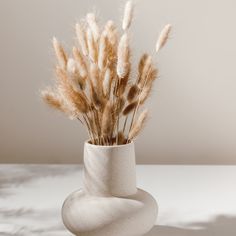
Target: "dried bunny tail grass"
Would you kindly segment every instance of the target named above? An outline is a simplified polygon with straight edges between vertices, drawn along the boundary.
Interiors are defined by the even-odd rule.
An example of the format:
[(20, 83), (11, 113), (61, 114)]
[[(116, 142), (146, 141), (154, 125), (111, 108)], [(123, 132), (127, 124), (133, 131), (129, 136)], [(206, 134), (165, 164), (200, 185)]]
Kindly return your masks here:
[(118, 98), (115, 103), (115, 112), (116, 116), (120, 116), (119, 115), (122, 111), (125, 105), (125, 101), (126, 102), (124, 97), (123, 96), (119, 98)]
[(94, 13), (88, 13), (86, 17), (87, 22), (92, 32), (93, 36), (93, 37), (96, 43), (98, 40), (100, 35), (99, 30), (99, 28), (97, 22), (96, 17)]
[(143, 105), (145, 101), (146, 101), (149, 96), (151, 92), (152, 87), (151, 84), (149, 85), (144, 87), (141, 92), (139, 96), (139, 104), (142, 105)]
[(101, 93), (98, 93), (98, 92), (95, 88), (92, 80), (90, 80), (90, 87), (89, 85), (90, 91), (90, 96), (92, 101), (92, 105), (96, 108), (94, 109), (100, 110), (100, 109), (102, 110), (103, 109), (105, 105), (105, 101)]
[(101, 97), (103, 93), (103, 82), (101, 77), (100, 79), (100, 75), (99, 70), (97, 64), (93, 63), (91, 63), (90, 66), (90, 78), (97, 91), (100, 95)]
[(81, 77), (80, 74), (78, 63), (73, 58), (69, 58), (68, 61), (67, 66), (67, 70), (71, 84), (74, 90), (78, 92), (85, 89), (86, 83), (86, 78)]
[(120, 78), (117, 91), (117, 96), (119, 96), (123, 95), (126, 90), (128, 84), (129, 78), (130, 69), (130, 65), (129, 64), (128, 72), (125, 77), (121, 78)]
[(45, 102), (51, 107), (64, 113), (71, 119), (73, 120), (73, 119), (77, 118), (79, 114), (78, 113), (75, 108), (71, 105), (65, 102), (61, 96), (53, 91), (51, 88), (44, 89), (46, 90), (41, 91), (41, 95), (44, 101)]
[(76, 107), (79, 112), (83, 113), (87, 113), (89, 109), (89, 104), (88, 104), (84, 94), (79, 92), (75, 91), (71, 85), (68, 77), (67, 76), (66, 71), (65, 71), (60, 68), (56, 68), (58, 69), (56, 71), (59, 82), (58, 88), (61, 94), (69, 104), (71, 104), (75, 107)]
[(113, 46), (117, 45), (118, 38), (118, 34), (117, 29), (113, 21), (109, 20), (106, 24), (104, 28), (104, 32), (108, 39), (109, 43)]
[(60, 67), (64, 69), (66, 68), (67, 64), (67, 56), (63, 48), (56, 38), (54, 36), (53, 41), (53, 45), (56, 56)]
[(122, 27), (124, 31), (128, 29), (130, 27), (133, 16), (133, 2), (131, 1), (127, 1), (126, 5), (125, 6), (124, 15), (122, 25)]
[(80, 92), (80, 89), (78, 81), (78, 71), (75, 60), (71, 58), (69, 58), (67, 64), (67, 70), (69, 77), (71, 86), (72, 86), (74, 90), (78, 92), (79, 90)]
[(98, 66), (101, 71), (103, 71), (107, 63), (108, 49), (108, 41), (107, 37), (105, 33), (102, 33), (101, 37), (100, 38), (99, 45), (98, 62)]
[(171, 31), (171, 25), (169, 24), (167, 24), (163, 29), (161, 32), (156, 44), (156, 52), (157, 52), (163, 47), (164, 47), (168, 39), (170, 31)]
[(89, 56), (91, 61), (95, 63), (97, 62), (97, 46), (93, 36), (92, 32), (90, 28), (87, 29), (87, 35), (86, 33), (87, 37), (88, 51)]
[(138, 67), (139, 78), (141, 76), (143, 69), (145, 65), (147, 59), (149, 55), (146, 53), (145, 53), (141, 56)]
[(134, 112), (134, 110), (136, 107), (138, 103), (139, 102), (135, 101), (127, 105), (123, 111), (123, 115), (125, 116), (129, 115), (133, 110)]
[(48, 88), (46, 89), (42, 91), (41, 90), (41, 95), (44, 101), (45, 102), (51, 107), (53, 108), (61, 111), (64, 112), (63, 106), (63, 102), (60, 96), (54, 92), (53, 91), (51, 88)]
[(127, 95), (127, 98), (130, 103), (137, 97), (139, 90), (138, 86), (135, 84), (133, 84), (130, 88)]
[(121, 38), (118, 47), (117, 57), (118, 55), (117, 64), (117, 76), (118, 74), (119, 78), (123, 78), (129, 73), (130, 67), (130, 61), (129, 63), (130, 56), (130, 52), (128, 40), (128, 36), (125, 32)]
[(102, 135), (106, 137), (110, 137), (111, 136), (113, 124), (112, 123), (113, 118), (112, 117), (112, 105), (111, 107), (110, 102), (107, 102), (107, 103), (103, 112), (102, 117), (102, 122), (101, 127)]
[(148, 56), (145, 56), (145, 60), (143, 60), (142, 65), (141, 67), (140, 65), (140, 68), (138, 80), (138, 85), (141, 89), (144, 85), (147, 77), (150, 72), (150, 69), (152, 65), (152, 59), (150, 55), (146, 55)]
[(107, 68), (104, 75), (103, 84), (103, 92), (106, 97), (109, 98), (111, 86), (111, 72), (109, 68)]
[(88, 56), (88, 48), (86, 38), (86, 33), (83, 26), (79, 23), (77, 23), (76, 26), (76, 35), (80, 46), (82, 51), (83, 55)]
[(73, 47), (73, 55), (75, 59), (77, 62), (77, 64), (80, 76), (83, 78), (87, 77), (87, 69), (86, 64), (83, 57), (79, 51), (76, 47)]
[(118, 145), (126, 144), (125, 143), (126, 141), (124, 133), (121, 131), (119, 131), (118, 134)]
[(132, 140), (137, 137), (143, 128), (146, 121), (147, 120), (148, 112), (147, 110), (144, 110), (139, 116), (137, 120), (135, 121), (133, 126), (130, 131), (128, 136), (128, 140)]

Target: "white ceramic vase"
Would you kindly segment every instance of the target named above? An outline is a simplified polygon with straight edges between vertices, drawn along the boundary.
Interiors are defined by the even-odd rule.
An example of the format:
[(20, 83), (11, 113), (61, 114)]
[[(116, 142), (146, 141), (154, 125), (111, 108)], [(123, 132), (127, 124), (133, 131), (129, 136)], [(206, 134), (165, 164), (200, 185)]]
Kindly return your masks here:
[(133, 143), (116, 146), (99, 146), (90, 144), (86, 142), (84, 148), (84, 165), (83, 188), (71, 194), (65, 201), (62, 208), (62, 215), (63, 221), (68, 230), (78, 236), (141, 236), (148, 232), (153, 226), (156, 220), (158, 208), (155, 199), (148, 193), (136, 187), (135, 155)]

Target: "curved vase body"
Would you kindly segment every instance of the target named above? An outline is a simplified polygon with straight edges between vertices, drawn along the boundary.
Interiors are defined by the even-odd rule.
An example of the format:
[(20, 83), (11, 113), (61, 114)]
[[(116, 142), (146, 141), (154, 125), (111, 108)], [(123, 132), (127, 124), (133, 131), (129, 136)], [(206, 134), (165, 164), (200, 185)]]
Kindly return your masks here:
[(77, 191), (73, 193), (66, 199), (62, 208), (62, 215), (63, 221), (68, 230), (78, 236), (140, 236), (148, 232), (154, 225), (157, 215), (157, 204), (153, 197), (145, 191), (136, 188), (135, 156), (133, 143), (116, 146), (99, 146), (85, 143), (84, 154), (84, 168), (83, 189)]

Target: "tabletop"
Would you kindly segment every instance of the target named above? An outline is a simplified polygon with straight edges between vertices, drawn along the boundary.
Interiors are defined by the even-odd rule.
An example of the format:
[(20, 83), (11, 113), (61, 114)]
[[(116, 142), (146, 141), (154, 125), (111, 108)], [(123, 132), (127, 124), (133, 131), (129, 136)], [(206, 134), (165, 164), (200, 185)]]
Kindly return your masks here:
[[(158, 218), (154, 227), (146, 236), (236, 236), (236, 166), (202, 166), (168, 165), (137, 165), (137, 186), (151, 193), (158, 203), (159, 207), (159, 213)], [(61, 207), (66, 197), (72, 192), (82, 187), (82, 165), (11, 165), (5, 164), (0, 166), (0, 236), (73, 236), (64, 228), (61, 218)]]

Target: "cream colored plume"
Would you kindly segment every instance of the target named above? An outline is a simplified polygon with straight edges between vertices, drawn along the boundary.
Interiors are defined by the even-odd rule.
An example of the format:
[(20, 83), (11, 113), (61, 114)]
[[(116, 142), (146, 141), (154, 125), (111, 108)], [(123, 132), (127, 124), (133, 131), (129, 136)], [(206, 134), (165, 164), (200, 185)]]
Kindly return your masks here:
[(95, 41), (97, 42), (99, 38), (99, 28), (97, 23), (96, 18), (94, 13), (88, 13), (86, 17), (87, 22), (91, 30)]
[(123, 30), (126, 31), (130, 26), (132, 21), (133, 15), (133, 2), (131, 1), (127, 1), (127, 4), (126, 2), (124, 13), (122, 25)]
[(97, 50), (95, 40), (94, 40), (92, 32), (90, 28), (88, 28), (87, 31), (87, 38), (88, 50), (89, 56), (93, 63), (97, 62)]
[(161, 32), (156, 44), (156, 52), (157, 52), (163, 47), (164, 47), (168, 39), (169, 34), (171, 30), (171, 25), (169, 24), (167, 24), (163, 29)]
[(107, 68), (104, 75), (103, 86), (103, 91), (106, 97), (107, 96), (109, 95), (111, 80), (111, 72), (109, 68)]
[(147, 108), (146, 110), (145, 110), (140, 114), (138, 118), (135, 122), (130, 132), (128, 137), (129, 139), (130, 140), (134, 140), (132, 139), (136, 138), (143, 128), (146, 120), (147, 120), (148, 112)]
[(56, 56), (60, 67), (64, 69), (66, 68), (67, 64), (67, 57), (65, 52), (63, 48), (55, 37), (53, 39), (53, 45)]
[(82, 51), (83, 55), (87, 56), (88, 55), (88, 51), (86, 37), (86, 32), (84, 30), (83, 26), (79, 23), (77, 23), (76, 26), (76, 35)]
[(73, 55), (77, 63), (77, 68), (78, 66), (79, 73), (82, 78), (85, 78), (87, 75), (87, 71), (86, 64), (84, 60), (84, 59), (79, 51), (76, 47), (73, 47)]
[(107, 37), (105, 33), (103, 33), (100, 38), (99, 45), (98, 62), (98, 66), (101, 71), (105, 68), (107, 61), (108, 48), (107, 41)]
[(118, 55), (117, 62), (117, 75), (121, 78), (123, 78), (128, 74), (130, 65), (129, 63), (129, 59), (130, 51), (129, 53), (128, 35), (125, 33), (124, 33), (120, 40), (118, 47), (117, 57)]
[(113, 21), (109, 20), (106, 24), (104, 29), (104, 33), (105, 33), (109, 41), (113, 46), (117, 44), (117, 40), (118, 36), (117, 29)]

